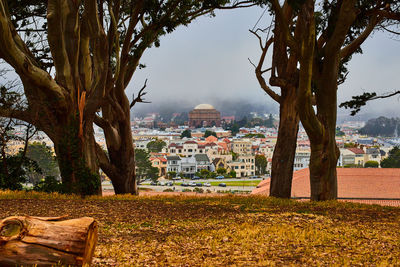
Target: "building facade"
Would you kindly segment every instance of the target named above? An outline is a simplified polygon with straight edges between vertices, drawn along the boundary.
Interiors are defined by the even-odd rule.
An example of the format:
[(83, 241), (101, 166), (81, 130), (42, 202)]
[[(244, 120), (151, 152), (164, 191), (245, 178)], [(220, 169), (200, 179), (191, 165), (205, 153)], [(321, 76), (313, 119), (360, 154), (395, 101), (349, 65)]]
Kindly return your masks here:
[(215, 126), (220, 127), (221, 125), (221, 116), (220, 112), (215, 109), (212, 105), (206, 104), (201, 104), (196, 106), (193, 110), (189, 112), (189, 127), (199, 128), (202, 127), (210, 127)]

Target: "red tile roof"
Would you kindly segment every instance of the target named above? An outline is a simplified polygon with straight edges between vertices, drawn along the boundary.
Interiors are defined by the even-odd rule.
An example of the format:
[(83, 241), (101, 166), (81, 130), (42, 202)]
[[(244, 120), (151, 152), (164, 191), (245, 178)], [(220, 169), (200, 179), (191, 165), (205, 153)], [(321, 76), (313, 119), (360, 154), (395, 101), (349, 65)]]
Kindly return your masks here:
[(365, 154), (365, 153), (362, 149), (358, 148), (348, 148), (348, 150), (356, 154)]
[[(338, 180), (338, 198), (400, 198), (400, 168), (337, 168)], [(294, 172), (292, 183), (292, 197), (310, 197), (309, 169), (307, 168)], [(258, 187), (253, 190), (252, 194), (262, 194), (269, 195), (270, 179), (261, 181)]]
[(186, 141), (185, 144), (197, 144), (197, 142), (196, 141), (188, 140), (190, 141)]

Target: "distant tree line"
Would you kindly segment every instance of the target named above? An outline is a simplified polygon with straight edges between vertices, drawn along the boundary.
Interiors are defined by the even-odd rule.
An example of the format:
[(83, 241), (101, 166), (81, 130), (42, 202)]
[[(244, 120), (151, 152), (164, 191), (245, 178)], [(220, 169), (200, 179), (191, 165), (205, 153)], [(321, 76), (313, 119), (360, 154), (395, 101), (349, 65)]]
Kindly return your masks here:
[(393, 137), (397, 134), (398, 137), (400, 133), (400, 118), (389, 118), (382, 116), (380, 116), (380, 117), (368, 120), (365, 126), (359, 130), (359, 133), (371, 136)]

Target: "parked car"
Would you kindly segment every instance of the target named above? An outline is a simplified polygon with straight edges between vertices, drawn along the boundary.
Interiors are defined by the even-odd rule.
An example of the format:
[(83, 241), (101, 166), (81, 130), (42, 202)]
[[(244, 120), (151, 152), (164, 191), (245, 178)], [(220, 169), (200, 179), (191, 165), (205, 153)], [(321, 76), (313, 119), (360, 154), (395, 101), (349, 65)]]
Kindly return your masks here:
[(189, 182), (189, 186), (194, 187), (196, 187), (198, 185), (194, 182)]
[(256, 179), (260, 177), (258, 176), (251, 176), (248, 178), (252, 179)]
[(197, 180), (202, 179), (198, 176), (193, 176), (192, 180)]
[(178, 176), (173, 178), (171, 179), (173, 180), (181, 180), (182, 178)]
[(172, 186), (175, 184), (171, 181), (169, 181), (164, 184), (167, 186)]
[(217, 176), (216, 179), (224, 179), (225, 177), (221, 175), (219, 176)]
[(158, 183), (160, 182), (157, 182), (153, 181), (149, 184), (155, 186), (160, 184)]
[(217, 186), (224, 187), (226, 187), (226, 184), (225, 183), (221, 183)]
[(196, 183), (197, 188), (198, 187), (202, 187), (204, 185), (201, 183)]
[(211, 184), (207, 182), (202, 185), (206, 187), (211, 187)]

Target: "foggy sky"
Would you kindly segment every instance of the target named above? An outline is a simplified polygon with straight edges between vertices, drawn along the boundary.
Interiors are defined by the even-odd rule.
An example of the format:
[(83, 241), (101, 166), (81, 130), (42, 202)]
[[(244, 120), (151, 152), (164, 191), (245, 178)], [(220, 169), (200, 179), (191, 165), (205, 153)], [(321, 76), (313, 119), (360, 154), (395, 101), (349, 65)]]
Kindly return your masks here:
[[(249, 63), (248, 58), (256, 63), (261, 52), (257, 40), (249, 31), (254, 25), (260, 16), (263, 10), (258, 7), (237, 10), (217, 11), (215, 18), (201, 17), (187, 27), (180, 27), (174, 32), (162, 38), (160, 47), (148, 49), (140, 62), (148, 67), (136, 72), (127, 90), (127, 94), (131, 98), (133, 92), (137, 92), (142, 86), (146, 78), (148, 78), (146, 100), (152, 101), (152, 105), (138, 103), (134, 108), (133, 112), (165, 105), (172, 103), (180, 107), (192, 107), (201, 103), (209, 103), (218, 108), (222, 101), (238, 100), (266, 105), (274, 112), (278, 112), (278, 106), (261, 89), (256, 79), (253, 66)], [(400, 41), (394, 39), (387, 33), (377, 32), (364, 43), (363, 48), (364, 54), (354, 55), (349, 66), (350, 72), (346, 82), (339, 87), (338, 103), (348, 100), (354, 95), (372, 91), (383, 92), (391, 91), (400, 89)], [(378, 100), (370, 103), (362, 109), (361, 115), (370, 113), (374, 116), (381, 115), (399, 116), (399, 98), (394, 97), (386, 100)], [(267, 12), (258, 25), (264, 27), (269, 26), (271, 19)], [(349, 111), (339, 110), (339, 114), (349, 114)], [(264, 65), (270, 67), (269, 60)]]

